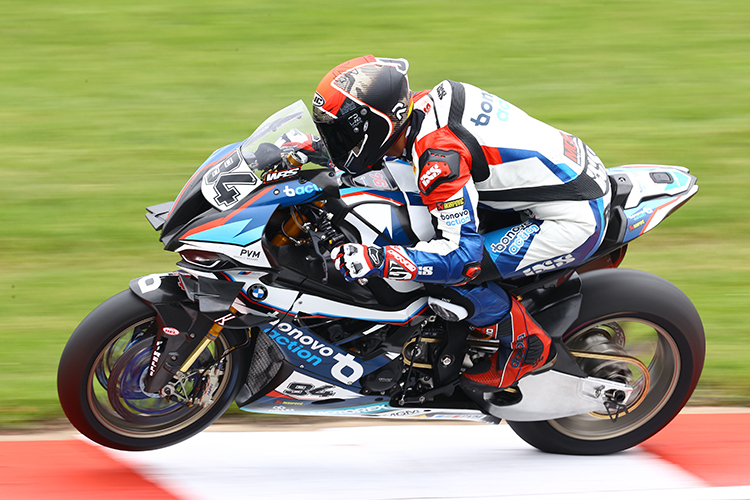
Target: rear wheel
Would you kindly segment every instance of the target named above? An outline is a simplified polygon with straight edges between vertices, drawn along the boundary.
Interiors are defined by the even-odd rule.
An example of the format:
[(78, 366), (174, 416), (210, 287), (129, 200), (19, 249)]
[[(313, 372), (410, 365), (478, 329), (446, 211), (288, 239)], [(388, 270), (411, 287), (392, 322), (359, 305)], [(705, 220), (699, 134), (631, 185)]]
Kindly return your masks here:
[[(582, 353), (576, 359), (587, 375), (627, 383), (634, 388), (620, 410), (596, 412), (540, 422), (508, 422), (514, 431), (528, 443), (545, 452), (587, 455), (605, 454), (620, 451), (639, 444), (663, 428), (684, 406), (698, 382), (705, 356), (705, 337), (699, 316), (689, 299), (675, 286), (659, 277), (639, 271), (624, 269), (607, 269), (581, 275), (583, 300), (578, 320), (562, 338), (569, 350)], [(624, 356), (636, 358), (637, 362), (625, 363)]]
[[(58, 370), (58, 392), (62, 406), (71, 423), (83, 434), (102, 445), (123, 450), (147, 450), (172, 445), (201, 431), (223, 414), (239, 391), (243, 376), (247, 370), (247, 357), (243, 351), (233, 351), (225, 355), (230, 345), (222, 333), (204, 349), (182, 379), (173, 383), (174, 389), (168, 398), (146, 392), (144, 387), (156, 333), (155, 311), (128, 290), (107, 300), (86, 317), (74, 332), (64, 350)], [(194, 404), (199, 396), (204, 396), (201, 404)]]

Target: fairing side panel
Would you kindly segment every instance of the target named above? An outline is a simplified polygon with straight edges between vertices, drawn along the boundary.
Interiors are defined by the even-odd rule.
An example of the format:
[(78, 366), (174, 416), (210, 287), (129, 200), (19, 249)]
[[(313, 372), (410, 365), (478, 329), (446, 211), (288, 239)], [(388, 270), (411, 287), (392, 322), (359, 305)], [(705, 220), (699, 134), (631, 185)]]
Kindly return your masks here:
[(627, 220), (623, 243), (627, 243), (649, 231), (655, 227), (674, 211), (696, 194), (698, 190), (695, 177), (689, 174), (689, 170), (685, 167), (654, 165), (627, 165), (608, 169), (609, 174), (626, 176), (629, 180), (633, 187), (623, 205), (624, 213)]

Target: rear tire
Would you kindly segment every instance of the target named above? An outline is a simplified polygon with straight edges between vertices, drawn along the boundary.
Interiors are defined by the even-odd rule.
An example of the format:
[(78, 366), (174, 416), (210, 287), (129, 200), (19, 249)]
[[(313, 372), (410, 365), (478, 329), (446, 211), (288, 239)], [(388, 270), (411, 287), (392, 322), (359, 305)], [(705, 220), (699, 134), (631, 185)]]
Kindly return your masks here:
[[(676, 287), (662, 278), (640, 271), (625, 269), (607, 269), (581, 274), (583, 301), (578, 319), (563, 337), (566, 345), (575, 344), (579, 348), (586, 336), (604, 338), (618, 336), (626, 354), (637, 357), (647, 366), (652, 383), (644, 400), (628, 414), (619, 416), (616, 421), (611, 421), (606, 414), (587, 414), (539, 422), (508, 422), (511, 427), (523, 440), (544, 452), (580, 455), (595, 455), (612, 453), (630, 448), (648, 439), (669, 423), (685, 405), (699, 380), (705, 357), (705, 335), (699, 315), (690, 300)], [(620, 377), (621, 372), (610, 368), (608, 373)], [(593, 367), (590, 363), (580, 363), (584, 369)], [(653, 344), (650, 354), (643, 348)], [(644, 379), (640, 373), (635, 384)], [(651, 342), (638, 342), (652, 338)]]
[[(175, 444), (196, 434), (211, 424), (225, 412), (239, 391), (250, 360), (243, 350), (235, 350), (228, 354), (222, 372), (216, 376), (217, 388), (212, 402), (203, 407), (196, 405), (192, 407), (142, 391), (141, 378), (148, 366), (156, 328), (156, 312), (130, 291), (126, 290), (104, 302), (88, 315), (74, 331), (63, 352), (58, 371), (58, 393), (63, 410), (70, 421), (81, 433), (98, 443), (112, 448), (131, 451), (151, 450)], [(198, 370), (213, 366), (229, 344), (222, 333), (203, 352), (194, 364), (194, 381), (200, 377)]]

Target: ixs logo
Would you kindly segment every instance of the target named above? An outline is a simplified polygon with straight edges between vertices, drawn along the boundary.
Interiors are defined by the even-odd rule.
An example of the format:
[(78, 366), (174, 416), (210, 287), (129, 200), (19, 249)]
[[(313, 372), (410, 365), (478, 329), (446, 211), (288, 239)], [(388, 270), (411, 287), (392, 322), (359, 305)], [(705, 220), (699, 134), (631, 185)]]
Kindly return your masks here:
[(357, 381), (364, 373), (363, 367), (355, 361), (355, 357), (350, 354), (335, 353), (334, 349), (313, 337), (287, 323), (274, 322), (276, 331), (268, 336), (280, 346), (285, 348), (302, 360), (314, 366), (318, 366), (325, 358), (332, 358), (337, 362), (331, 369), (332, 377), (348, 385)]
[(435, 179), (441, 176), (445, 176), (450, 174), (450, 166), (445, 162), (431, 162), (427, 163), (419, 180), (421, 190), (425, 193)]
[(299, 175), (301, 168), (297, 167), (295, 168), (287, 169), (285, 170), (273, 171), (265, 173), (263, 177), (263, 182), (266, 183), (276, 182), (277, 181), (294, 177)]
[(299, 196), (316, 192), (323, 192), (322, 188), (321, 188), (314, 184), (308, 183), (309, 184), (299, 186), (295, 188), (290, 187), (289, 185), (285, 185), (283, 189), (284, 194), (288, 197), (292, 197)]
[(422, 276), (432, 276), (433, 274), (433, 266), (418, 266), (418, 274)]
[(554, 270), (575, 262), (575, 257), (570, 254), (565, 255), (554, 259), (545, 261), (541, 263), (530, 266), (522, 270), (523, 274), (527, 276), (531, 276), (545, 272)]

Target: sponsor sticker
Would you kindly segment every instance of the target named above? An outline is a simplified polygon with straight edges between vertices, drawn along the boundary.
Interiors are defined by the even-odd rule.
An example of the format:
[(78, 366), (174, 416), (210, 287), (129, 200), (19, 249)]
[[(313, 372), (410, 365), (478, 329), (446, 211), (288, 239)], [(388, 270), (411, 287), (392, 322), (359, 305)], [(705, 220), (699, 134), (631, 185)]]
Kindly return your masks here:
[(364, 368), (358, 363), (353, 355), (338, 353), (331, 347), (322, 342), (312, 335), (295, 327), (289, 323), (274, 322), (275, 326), (274, 330), (268, 337), (281, 347), (285, 348), (301, 360), (313, 366), (317, 366), (322, 363), (324, 358), (333, 359), (336, 363), (331, 368), (331, 376), (335, 379), (348, 385), (354, 384), (364, 373)]
[(280, 180), (287, 179), (297, 176), (300, 172), (301, 168), (300, 167), (296, 167), (291, 169), (272, 171), (268, 172), (263, 175), (263, 182), (268, 183), (275, 182)]
[(438, 177), (450, 175), (451, 172), (448, 163), (440, 161), (433, 162), (428, 162), (425, 166), (419, 180), (421, 192), (427, 192), (430, 186)]
[(178, 329), (171, 327), (163, 327), (162, 331), (165, 335), (172, 336), (177, 336), (181, 333)]
[(248, 293), (252, 298), (256, 300), (261, 301), (266, 299), (268, 295), (268, 291), (266, 287), (260, 284), (254, 284), (248, 288)]
[(524, 246), (527, 240), (540, 231), (539, 226), (529, 221), (524, 222), (524, 223), (514, 227), (509, 231), (497, 242), (491, 245), (492, 252), (500, 254), (508, 250), (511, 254), (516, 255)]
[(443, 211), (448, 210), (462, 206), (466, 203), (464, 197), (456, 199), (442, 202), (436, 202), (436, 207), (439, 211)]
[(289, 185), (285, 185), (283, 189), (284, 195), (288, 197), (302, 196), (306, 194), (317, 192), (322, 192), (323, 189), (312, 183), (306, 183), (308, 184), (298, 186), (293, 188)]

